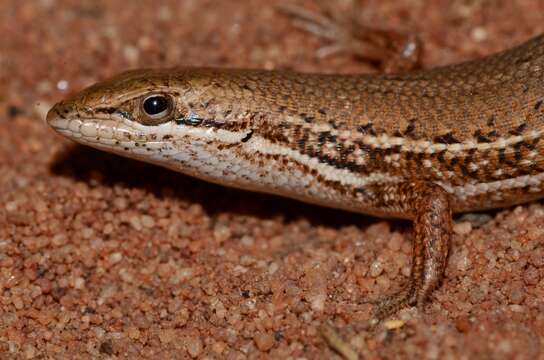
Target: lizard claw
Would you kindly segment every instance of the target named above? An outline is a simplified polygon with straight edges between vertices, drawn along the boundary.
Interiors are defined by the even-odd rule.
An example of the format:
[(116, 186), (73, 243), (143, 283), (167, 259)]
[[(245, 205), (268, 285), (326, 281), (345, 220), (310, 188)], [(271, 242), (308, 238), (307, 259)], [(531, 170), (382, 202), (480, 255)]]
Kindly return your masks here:
[(375, 304), (374, 314), (373, 318), (380, 321), (389, 316), (395, 313), (399, 310), (408, 306), (416, 305), (417, 299), (417, 292), (415, 286), (410, 286), (405, 289), (403, 289), (393, 294), (374, 302)]

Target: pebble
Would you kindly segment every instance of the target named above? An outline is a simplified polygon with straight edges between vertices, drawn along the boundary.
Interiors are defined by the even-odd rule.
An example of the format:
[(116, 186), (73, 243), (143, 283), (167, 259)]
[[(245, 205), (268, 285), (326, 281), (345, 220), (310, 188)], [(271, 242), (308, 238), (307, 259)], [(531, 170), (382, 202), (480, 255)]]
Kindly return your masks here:
[(153, 228), (155, 225), (155, 221), (152, 216), (147, 215), (143, 215), (141, 218), (141, 225), (146, 228)]
[(159, 331), (159, 339), (163, 345), (166, 345), (170, 343), (176, 339), (177, 337), (176, 331), (173, 329), (163, 329)]
[(383, 266), (383, 262), (379, 260), (377, 260), (373, 262), (370, 267), (369, 275), (374, 278), (378, 277), (382, 273), (384, 269)]
[(464, 222), (454, 223), (453, 226), (453, 232), (457, 234), (462, 236), (470, 234), (472, 231), (472, 225), (470, 222), (466, 221)]
[(200, 356), (203, 350), (203, 343), (201, 339), (197, 337), (188, 337), (186, 341), (186, 348), (188, 353), (192, 358), (196, 358)]
[(274, 346), (275, 342), (274, 336), (272, 334), (268, 333), (258, 333), (254, 336), (254, 340), (257, 347), (260, 351), (264, 351), (264, 352), (268, 351)]

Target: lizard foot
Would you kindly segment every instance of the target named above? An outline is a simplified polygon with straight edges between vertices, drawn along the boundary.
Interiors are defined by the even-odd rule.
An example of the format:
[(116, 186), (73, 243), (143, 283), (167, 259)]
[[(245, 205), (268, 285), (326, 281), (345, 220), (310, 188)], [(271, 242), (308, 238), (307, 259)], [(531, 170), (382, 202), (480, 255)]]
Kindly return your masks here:
[(382, 71), (390, 73), (414, 70), (420, 67), (420, 60), (422, 47), (419, 38), (413, 33), (406, 33), (389, 29), (378, 29), (363, 25), (356, 17), (358, 6), (351, 2), (352, 11), (341, 12), (335, 11), (334, 2), (320, 0), (319, 3), (321, 10), (316, 13), (295, 5), (283, 5), (278, 9), (292, 18), (294, 26), (327, 40), (329, 44), (322, 47), (317, 51), (317, 56), (321, 58), (339, 53), (349, 53), (365, 61), (378, 64)]

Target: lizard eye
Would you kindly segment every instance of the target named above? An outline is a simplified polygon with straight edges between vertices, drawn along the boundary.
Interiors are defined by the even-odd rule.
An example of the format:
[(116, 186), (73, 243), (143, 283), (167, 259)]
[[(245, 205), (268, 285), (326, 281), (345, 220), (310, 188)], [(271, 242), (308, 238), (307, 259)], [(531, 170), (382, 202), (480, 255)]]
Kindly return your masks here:
[(173, 109), (174, 108), (172, 99), (170, 96), (162, 94), (155, 94), (145, 97), (141, 103), (141, 108), (144, 119), (141, 120), (144, 125), (157, 125), (171, 120)]

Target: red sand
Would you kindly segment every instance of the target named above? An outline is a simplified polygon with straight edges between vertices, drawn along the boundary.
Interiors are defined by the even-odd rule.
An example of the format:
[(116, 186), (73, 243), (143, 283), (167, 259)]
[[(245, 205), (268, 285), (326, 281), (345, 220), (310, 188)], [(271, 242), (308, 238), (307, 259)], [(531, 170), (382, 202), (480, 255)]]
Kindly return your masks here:
[[(490, 214), (492, 219), (477, 229), (468, 222), (457, 223), (446, 278), (423, 312), (410, 308), (399, 313), (399, 328), (387, 330), (383, 324), (374, 331), (360, 330), (373, 309), (367, 302), (396, 289), (408, 279), (412, 231), (409, 223), (381, 220), (297, 203), (289, 200), (221, 188), (165, 170), (75, 145), (54, 134), (42, 121), (49, 107), (68, 93), (130, 67), (197, 65), (266, 68), (291, 68), (304, 71), (357, 72), (370, 70), (345, 55), (318, 61), (313, 54), (322, 42), (294, 28), (273, 7), (286, 1), (145, 1), (5, 0), (0, 3), (0, 271), (0, 358), (5, 359), (59, 358), (214, 358), (241, 359), (338, 357), (318, 334), (318, 327), (328, 320), (354, 348), (369, 359), (396, 358), (459, 358), (540, 359), (544, 332), (544, 208), (539, 202)], [(445, 64), (479, 56), (508, 47), (544, 30), (544, 2), (531, 0), (507, 1), (388, 1), (368, 0), (361, 16), (368, 24), (418, 31), (426, 45), (425, 66)]]

